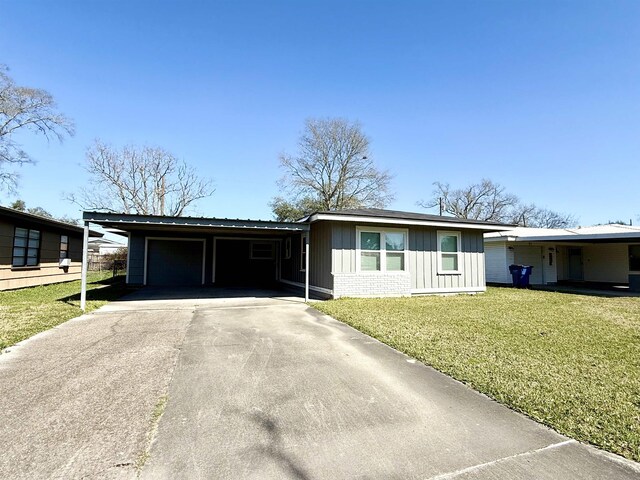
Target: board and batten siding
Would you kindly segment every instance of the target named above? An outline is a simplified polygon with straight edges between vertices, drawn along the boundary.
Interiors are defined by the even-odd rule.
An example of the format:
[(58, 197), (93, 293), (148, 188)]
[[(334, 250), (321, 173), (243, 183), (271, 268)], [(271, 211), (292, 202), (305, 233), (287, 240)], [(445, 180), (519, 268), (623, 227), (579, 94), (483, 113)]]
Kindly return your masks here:
[[(35, 286), (80, 279), (81, 273), (82, 249), (82, 238), (80, 234), (74, 234), (67, 232), (47, 230), (47, 227), (34, 224), (17, 224), (2, 221), (0, 225), (0, 290), (3, 290)], [(31, 228), (40, 231), (40, 260), (38, 266), (28, 267), (12, 267), (12, 260), (15, 226), (22, 228)], [(60, 243), (60, 235), (67, 235), (69, 239), (68, 255), (71, 260), (71, 265), (67, 268), (59, 267)]]
[(439, 274), (437, 266), (437, 233), (440, 229), (427, 227), (411, 227), (409, 231), (409, 258), (408, 265), (411, 276), (412, 293), (465, 292), (482, 291), (486, 290), (483, 235), (480, 231), (451, 229), (447, 231), (459, 231), (461, 235), (459, 262), (461, 273), (457, 274)]
[[(309, 279), (310, 287), (313, 288), (331, 291), (333, 287), (333, 279), (331, 273), (331, 226), (325, 222), (319, 222), (311, 226), (309, 241), (310, 256), (309, 261), (310, 266)], [(291, 259), (284, 258), (284, 249), (285, 241), (282, 242), (283, 246), (282, 264), (281, 271), (281, 278), (287, 282), (291, 282), (304, 287), (305, 277), (305, 273), (303, 269), (301, 253), (302, 247), (302, 233), (291, 234)]]
[[(461, 250), (459, 259), (461, 267), (461, 274), (437, 274), (437, 233), (439, 229), (434, 227), (412, 227), (408, 227), (408, 255), (404, 262), (409, 276), (409, 293), (436, 293), (485, 291), (486, 287), (485, 281), (483, 236), (482, 232), (469, 230), (456, 230), (461, 232)], [(356, 227), (369, 227), (385, 230), (381, 225), (341, 222), (332, 222), (331, 236), (332, 240), (332, 274), (337, 275), (356, 273)], [(375, 282), (375, 276), (367, 277)], [(366, 273), (363, 275), (378, 275)], [(397, 272), (389, 275), (399, 275)]]

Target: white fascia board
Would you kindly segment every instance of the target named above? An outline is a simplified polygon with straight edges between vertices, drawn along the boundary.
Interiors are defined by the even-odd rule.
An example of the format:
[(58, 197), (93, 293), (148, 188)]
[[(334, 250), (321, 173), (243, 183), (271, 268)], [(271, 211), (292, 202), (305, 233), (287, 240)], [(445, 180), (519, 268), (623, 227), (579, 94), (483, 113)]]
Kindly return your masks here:
[(631, 241), (635, 240), (640, 241), (640, 235), (634, 232), (632, 233), (620, 233), (598, 234), (584, 234), (586, 235), (578, 234), (567, 235), (545, 236), (520, 237), (515, 241), (522, 242), (538, 242), (561, 241), (568, 241), (583, 242), (591, 240), (614, 240), (627, 239)]
[(490, 237), (485, 235), (484, 239), (484, 243), (488, 243), (511, 242), (518, 241), (518, 237), (510, 236), (490, 236)]
[(471, 229), (487, 231), (505, 231), (512, 230), (513, 226), (506, 226), (504, 227), (470, 223), (454, 222), (442, 222), (427, 220), (403, 219), (383, 217), (377, 217), (346, 215), (322, 214), (315, 214), (307, 219), (311, 223), (322, 220), (333, 221), (381, 224), (386, 225), (406, 225), (423, 226), (438, 227), (450, 229)]

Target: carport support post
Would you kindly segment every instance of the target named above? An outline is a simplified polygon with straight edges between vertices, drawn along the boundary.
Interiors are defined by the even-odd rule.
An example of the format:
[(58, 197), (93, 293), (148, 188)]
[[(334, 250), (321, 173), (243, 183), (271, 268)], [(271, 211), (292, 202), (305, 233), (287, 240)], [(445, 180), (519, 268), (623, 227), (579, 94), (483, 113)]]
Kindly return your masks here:
[(83, 242), (82, 259), (81, 282), (81, 292), (80, 307), (82, 311), (86, 311), (86, 294), (87, 280), (88, 258), (88, 246), (89, 230), (89, 226), (88, 222), (85, 222), (84, 227)]
[(309, 243), (309, 232), (305, 237), (305, 302), (309, 302), (309, 248), (310, 250)]

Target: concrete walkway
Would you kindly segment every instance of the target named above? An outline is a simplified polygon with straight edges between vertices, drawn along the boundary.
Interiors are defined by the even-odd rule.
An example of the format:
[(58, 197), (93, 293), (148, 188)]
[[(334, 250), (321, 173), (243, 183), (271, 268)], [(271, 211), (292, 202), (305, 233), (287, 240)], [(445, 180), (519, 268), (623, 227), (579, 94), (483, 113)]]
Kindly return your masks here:
[[(270, 292), (222, 291), (143, 291), (39, 335), (0, 355), (0, 477), (15, 479), (135, 478), (154, 479), (425, 479), (468, 478), (517, 479), (640, 478), (638, 465), (567, 439), (515, 413), (439, 373), (304, 305), (298, 298), (276, 297)], [(163, 397), (169, 400), (156, 432), (152, 418), (155, 407)]]
[(292, 299), (256, 299), (215, 300), (198, 308), (188, 330), (168, 395), (169, 401), (148, 460), (142, 472), (142, 479), (187, 479), (206, 478), (229, 479), (463, 479), (480, 478), (503, 479), (637, 479), (640, 475), (638, 465), (570, 440), (486, 398), (463, 385)]

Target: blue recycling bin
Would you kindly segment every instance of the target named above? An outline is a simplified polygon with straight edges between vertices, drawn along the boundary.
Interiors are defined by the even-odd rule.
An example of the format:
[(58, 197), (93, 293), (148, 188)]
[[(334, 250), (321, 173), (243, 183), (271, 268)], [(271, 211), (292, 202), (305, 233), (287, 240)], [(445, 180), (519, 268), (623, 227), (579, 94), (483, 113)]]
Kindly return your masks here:
[(512, 281), (513, 287), (520, 287), (521, 278), (522, 274), (522, 265), (516, 265), (514, 264), (509, 266), (509, 270), (512, 277)]
[(532, 272), (533, 266), (527, 266), (523, 265), (521, 270), (520, 285), (521, 288), (528, 288), (530, 285), (530, 276)]
[(532, 272), (533, 267), (526, 265), (520, 265), (514, 264), (509, 266), (509, 270), (512, 278), (513, 287), (520, 288), (528, 288), (530, 285), (530, 276)]

